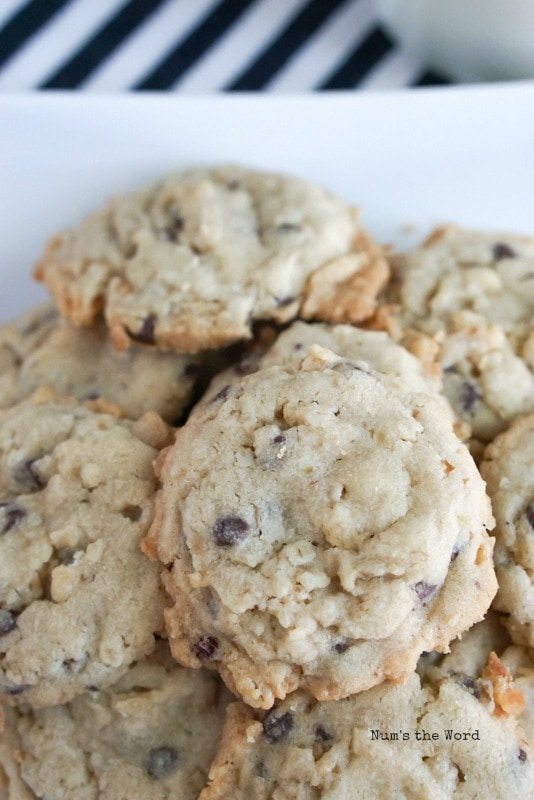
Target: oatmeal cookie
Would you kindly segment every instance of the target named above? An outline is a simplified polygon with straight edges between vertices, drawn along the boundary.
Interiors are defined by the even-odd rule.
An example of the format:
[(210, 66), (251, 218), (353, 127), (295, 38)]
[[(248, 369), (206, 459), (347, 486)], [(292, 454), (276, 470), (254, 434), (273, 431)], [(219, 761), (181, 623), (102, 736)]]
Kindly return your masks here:
[(160, 642), (154, 654), (145, 661), (134, 663), (117, 683), (105, 690), (83, 693), (66, 705), (37, 709), (26, 705), (6, 710), (6, 731), (0, 745), (0, 759), (7, 776), (11, 798), (61, 798), (65, 800), (123, 800), (128, 797), (143, 800), (195, 800), (206, 783), (208, 771), (221, 733), (225, 706), (231, 696), (213, 673), (183, 669), (171, 659), (166, 644)]
[(56, 324), (58, 314), (52, 304), (44, 303), (22, 314), (10, 324), (0, 326), (0, 408), (6, 408), (18, 402), (21, 398), (21, 390), (19, 386), (19, 378), (21, 366), (26, 358), (40, 346), (54, 328)]
[(534, 658), (527, 648), (516, 645), (509, 645), (501, 655), (502, 662), (512, 677), (516, 688), (521, 692), (525, 705), (524, 710), (519, 718), (519, 722), (529, 743), (534, 753)]
[(417, 325), (423, 319), (427, 331), (440, 329), (459, 311), (468, 310), (481, 314), (490, 322), (497, 324), (515, 341), (530, 328), (534, 311), (534, 238), (471, 231), (452, 225), (435, 230), (422, 246), (409, 254), (396, 257), (393, 262), (397, 288), (395, 298), (402, 305), (402, 312), (406, 320)]
[(534, 373), (523, 359), (515, 353), (502, 328), (489, 322), (481, 315), (470, 312), (460, 312), (451, 319), (448, 333), (440, 339), (439, 357), (443, 371), (443, 390), (456, 414), (471, 435), (481, 442), (488, 443), (499, 433), (505, 429), (515, 417), (534, 412)]
[(384, 331), (370, 331), (348, 325), (331, 325), (323, 323), (312, 323), (296, 320), (272, 342), (263, 347), (257, 347), (249, 350), (229, 368), (220, 372), (213, 380), (202, 402), (206, 402), (226, 385), (261, 368), (279, 366), (290, 369), (296, 369), (311, 345), (318, 345), (328, 349), (341, 357), (363, 362), (374, 370), (403, 379), (412, 391), (427, 393), (440, 403), (453, 418), (452, 411), (442, 393), (442, 380), (439, 372), (425, 370), (421, 360), (393, 341)]
[(189, 404), (200, 367), (199, 359), (191, 356), (157, 352), (147, 352), (144, 348), (132, 346), (126, 353), (118, 354), (110, 339), (104, 322), (99, 319), (89, 328), (77, 329), (62, 318), (49, 302), (22, 315), (11, 324), (0, 327), (0, 408), (6, 408), (23, 399), (42, 386), (51, 386), (58, 392), (84, 400), (102, 397), (121, 406), (129, 417), (137, 418), (147, 411), (155, 411), (169, 422), (173, 422), (181, 416)]
[(386, 679), (403, 679), (414, 669), (421, 650), (446, 649), (450, 640), (482, 617), (496, 590), (491, 554), (492, 542), (485, 530), (494, 523), (484, 485), (465, 446), (454, 435), (448, 414), (426, 394), (413, 394), (401, 380), (371, 370), (364, 362), (350, 362), (315, 344), (297, 368), (266, 367), (222, 389), (191, 416), (158, 466), (163, 486), (157, 502), (155, 522), (143, 547), (172, 568), (164, 583), (175, 605), (165, 615), (173, 655), (184, 665), (218, 669), (230, 688), (252, 706), (268, 708), (278, 699), (302, 686), (321, 699), (335, 699), (363, 690)]
[(97, 402), (91, 406), (60, 399), (43, 390), (0, 415), (0, 694), (5, 702), (47, 705), (64, 702), (82, 691), (111, 684), (134, 662), (154, 648), (154, 635), (162, 629), (163, 602), (158, 568), (140, 552), (139, 542), (152, 520), (156, 483), (152, 463), (160, 448), (170, 441), (168, 426), (152, 411), (134, 423), (117, 417), (117, 409)]
[(422, 655), (417, 669), (423, 679), (435, 681), (450, 677), (459, 682), (477, 698), (482, 698), (493, 707), (493, 712), (501, 716), (508, 714), (516, 717), (530, 747), (534, 750), (534, 662), (527, 648), (513, 644), (497, 612), (491, 610), (484, 620), (476, 625), (452, 643), (448, 654), (430, 653)]
[(496, 521), (495, 535), (496, 539), (495, 562), (499, 588), (494, 604), (497, 609), (505, 614), (504, 621), (515, 642), (529, 647), (534, 651), (534, 414), (517, 419), (506, 432), (497, 437), (487, 448), (480, 468), (491, 498)]
[(486, 444), (506, 427), (516, 415), (534, 412), (534, 238), (475, 232), (452, 226), (436, 230), (421, 247), (407, 254), (394, 256), (391, 261), (394, 278), (384, 298), (389, 301), (375, 316), (374, 326), (387, 328), (392, 336), (416, 354), (425, 358), (431, 352), (431, 359), (442, 367), (444, 375), (444, 392), (466, 429), (466, 435)]
[[(362, 233), (355, 209), (325, 190), (295, 178), (252, 171), (235, 165), (209, 170), (193, 170), (167, 178), (146, 189), (112, 200), (104, 209), (87, 218), (78, 228), (59, 234), (50, 243), (34, 274), (49, 287), (64, 315), (77, 325), (88, 325), (103, 308), (116, 347), (122, 351), (134, 341), (183, 352), (195, 352), (250, 338), (253, 320), (267, 319), (286, 323), (298, 314), (308, 281), (315, 271), (340, 258), (354, 259), (343, 280), (365, 269), (368, 274), (371, 268), (364, 253), (377, 250)], [(362, 281), (358, 292), (376, 295), (384, 281), (371, 281)]]
[(451, 678), (422, 684), (415, 673), (404, 684), (394, 685), (387, 683), (346, 699), (326, 703), (317, 701), (299, 690), (267, 712), (256, 711), (240, 703), (230, 704), (220, 746), (210, 773), (210, 782), (199, 800), (249, 800), (289, 800), (297, 797), (301, 800), (396, 800), (407, 797), (417, 800), (477, 800), (484, 796), (531, 800), (534, 783), (534, 755), (512, 715), (496, 715), (486, 697), (476, 696), (465, 686)]

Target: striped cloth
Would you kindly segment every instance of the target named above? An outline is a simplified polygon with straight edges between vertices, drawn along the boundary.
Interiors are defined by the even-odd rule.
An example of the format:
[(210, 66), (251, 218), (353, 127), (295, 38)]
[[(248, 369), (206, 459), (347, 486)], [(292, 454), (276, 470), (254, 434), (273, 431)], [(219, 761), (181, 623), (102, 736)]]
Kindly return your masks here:
[(448, 80), (425, 69), (424, 65), (396, 45), (378, 23), (372, 0), (0, 0), (0, 91), (16, 91), (57, 89), (108, 92), (139, 90), (173, 90), (191, 93), (245, 91), (298, 92), (357, 88), (369, 90), (444, 83)]

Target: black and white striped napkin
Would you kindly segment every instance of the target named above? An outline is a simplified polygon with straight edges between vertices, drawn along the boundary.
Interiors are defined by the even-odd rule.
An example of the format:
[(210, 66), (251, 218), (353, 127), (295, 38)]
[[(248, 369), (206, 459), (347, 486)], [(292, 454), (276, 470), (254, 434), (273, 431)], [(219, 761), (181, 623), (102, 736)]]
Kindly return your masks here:
[(0, 0), (0, 91), (16, 91), (58, 89), (109, 92), (136, 90), (167, 90), (195, 93), (230, 91), (299, 92), (356, 88), (370, 90), (444, 83), (446, 79), (426, 70), (413, 56), (401, 50), (380, 27), (372, 0)]

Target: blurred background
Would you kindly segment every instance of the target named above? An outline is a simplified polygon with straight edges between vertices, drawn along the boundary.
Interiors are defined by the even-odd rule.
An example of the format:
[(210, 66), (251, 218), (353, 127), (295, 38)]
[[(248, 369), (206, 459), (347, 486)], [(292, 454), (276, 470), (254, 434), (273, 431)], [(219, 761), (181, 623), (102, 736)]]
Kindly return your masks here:
[[(0, 92), (59, 89), (98, 92), (165, 90), (194, 93), (245, 91), (298, 92), (351, 89), (375, 90), (451, 83), (455, 78), (444, 69), (436, 69), (412, 42), (407, 46), (388, 16), (396, 11), (372, 0), (0, 0)], [(399, 3), (406, 8), (407, 0)]]

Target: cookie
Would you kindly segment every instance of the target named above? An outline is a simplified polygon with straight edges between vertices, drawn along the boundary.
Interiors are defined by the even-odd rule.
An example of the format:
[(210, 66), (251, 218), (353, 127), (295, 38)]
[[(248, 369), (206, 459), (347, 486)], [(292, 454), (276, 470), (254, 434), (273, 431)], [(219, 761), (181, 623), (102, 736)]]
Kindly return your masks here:
[(492, 714), (492, 704), (453, 679), (421, 684), (415, 673), (403, 685), (384, 684), (349, 698), (328, 703), (318, 702), (303, 692), (294, 693), (265, 714), (239, 703), (229, 705), (222, 741), (210, 773), (210, 783), (200, 796), (200, 800), (232, 800), (295, 798), (302, 800), (345, 798), (367, 800), (397, 800), (401, 798), (458, 798), (476, 800), (484, 796), (530, 800), (534, 784), (534, 754), (525, 741), (513, 717)]
[(424, 320), (426, 330), (438, 330), (446, 325), (447, 321), (459, 311), (468, 310), (481, 314), (489, 321), (498, 325), (515, 340), (529, 329), (534, 311), (534, 238), (472, 231), (451, 225), (434, 231), (423, 245), (413, 252), (396, 257), (393, 262), (397, 285), (395, 300), (401, 303), (403, 316), (419, 327), (419, 321)]
[(436, 652), (424, 653), (418, 662), (417, 671), (424, 680), (455, 676), (459, 679), (463, 680), (466, 686), (479, 679), (487, 665), (489, 656), (492, 651), (500, 657), (511, 643), (510, 637), (506, 630), (498, 613), (491, 608), (482, 621), (476, 624), (457, 639), (451, 642), (449, 652), (445, 654)]
[[(136, 341), (182, 352), (193, 352), (222, 346), (251, 337), (251, 325), (256, 320), (289, 321), (297, 315), (312, 273), (339, 258), (354, 258), (348, 274), (372, 269), (361, 252), (370, 246), (362, 234), (356, 211), (326, 190), (295, 178), (252, 171), (234, 165), (210, 170), (193, 170), (167, 178), (146, 189), (113, 200), (102, 210), (87, 218), (78, 228), (61, 233), (51, 241), (34, 275), (48, 286), (64, 315), (77, 325), (88, 325), (103, 308), (114, 341), (120, 351)], [(368, 277), (365, 287), (377, 288)]]
[(515, 687), (521, 692), (526, 706), (519, 719), (519, 723), (532, 750), (534, 750), (534, 658), (527, 648), (515, 645), (509, 645), (501, 656), (502, 662), (514, 680)]
[(491, 610), (485, 619), (474, 626), (459, 639), (451, 643), (450, 653), (444, 655), (436, 653), (425, 654), (418, 663), (418, 672), (424, 679), (437, 681), (450, 677), (459, 682), (478, 698), (482, 697), (493, 705), (494, 712), (502, 716), (508, 714), (515, 716), (530, 747), (534, 750), (534, 661), (526, 648), (512, 644), (500, 616)]
[(377, 327), (386, 327), (393, 336), (416, 354), (441, 365), (444, 375), (444, 392), (465, 428), (465, 436), (487, 443), (506, 427), (516, 415), (534, 412), (534, 329), (532, 321), (534, 310), (534, 238), (468, 231), (453, 225), (436, 230), (421, 247), (412, 252), (392, 258), (393, 281), (387, 292), (388, 305), (379, 310), (374, 323)]
[(504, 613), (506, 626), (515, 642), (530, 647), (534, 652), (534, 413), (516, 420), (507, 431), (496, 438), (487, 448), (480, 469), (492, 501), (496, 522), (495, 535), (496, 539), (495, 562), (499, 585), (499, 590), (494, 603), (496, 609)]
[(160, 448), (169, 442), (169, 429), (155, 413), (148, 413), (135, 423), (116, 417), (116, 408), (96, 403), (91, 407), (60, 399), (45, 390), (0, 414), (0, 695), (5, 702), (44, 705), (65, 702), (79, 692), (111, 684), (136, 660), (152, 651), (155, 634), (162, 630), (163, 600), (157, 567), (140, 552), (139, 543), (152, 521), (156, 483), (152, 463)]
[(424, 371), (421, 362), (404, 348), (398, 345), (385, 332), (369, 331), (348, 325), (331, 325), (296, 321), (279, 336), (262, 359), (261, 363), (264, 367), (279, 365), (288, 368), (296, 368), (311, 345), (319, 345), (330, 350), (341, 357), (364, 362), (376, 371), (401, 378), (415, 392), (429, 393), (439, 400), (442, 386), (439, 374)]
[(118, 354), (110, 340), (104, 322), (99, 319), (89, 328), (77, 329), (59, 316), (51, 304), (46, 303), (22, 315), (12, 323), (0, 328), (0, 407), (5, 408), (23, 399), (42, 386), (51, 385), (58, 392), (84, 400), (102, 397), (121, 406), (129, 417), (137, 418), (150, 409), (158, 413), (171, 423), (180, 418), (189, 404), (200, 367), (198, 359), (190, 356), (151, 351), (138, 347), (131, 347), (127, 353)]
[(58, 313), (50, 303), (43, 303), (31, 310), (23, 313), (13, 323), (0, 326), (0, 407), (5, 408), (18, 402), (21, 398), (21, 390), (19, 386), (19, 378), (21, 367), (26, 357), (39, 347), (56, 325)]
[(506, 428), (515, 417), (534, 412), (534, 373), (523, 359), (515, 353), (502, 328), (489, 322), (481, 315), (470, 312), (461, 312), (452, 318), (448, 332), (441, 340), (438, 358), (443, 368), (443, 391), (458, 417), (466, 427), (467, 434), (486, 444)]
[(296, 369), (275, 366), (261, 369), (222, 389), (190, 417), (157, 467), (163, 486), (157, 502), (155, 521), (143, 548), (172, 568), (164, 582), (175, 606), (166, 612), (166, 624), (174, 656), (186, 666), (217, 668), (232, 691), (253, 706), (265, 708), (301, 686), (320, 699), (335, 699), (364, 690), (386, 679), (403, 679), (414, 669), (421, 650), (447, 648), (449, 641), (483, 616), (496, 589), (491, 556), (492, 542), (485, 531), (493, 522), (483, 483), (467, 450), (454, 434), (448, 414), (426, 394), (413, 394), (403, 382), (314, 345)]
[(37, 709), (26, 705), (6, 711), (6, 729), (4, 741), (0, 743), (0, 758), (7, 774), (12, 798), (61, 798), (65, 800), (122, 800), (135, 797), (141, 800), (172, 798), (195, 800), (206, 783), (208, 771), (222, 728), (225, 707), (230, 696), (213, 673), (183, 669), (172, 660), (164, 643), (159, 643), (157, 651), (145, 661), (132, 665), (121, 679), (107, 690), (88, 692), (61, 706)]
[(452, 411), (442, 393), (442, 380), (439, 373), (425, 370), (420, 360), (394, 341), (384, 331), (371, 331), (348, 325), (331, 325), (323, 323), (311, 323), (297, 320), (279, 334), (273, 342), (258, 342), (244, 352), (232, 366), (219, 372), (212, 381), (208, 390), (200, 402), (205, 403), (228, 384), (262, 368), (273, 366), (296, 369), (310, 346), (317, 345), (328, 349), (341, 357), (363, 362), (374, 370), (403, 379), (412, 391), (427, 393), (440, 403), (454, 419)]
[(325, 321), (331, 323), (348, 323), (357, 324), (371, 317), (376, 310), (377, 305), (376, 298), (390, 279), (390, 267), (381, 249), (366, 235), (361, 235), (355, 245), (354, 252), (328, 262), (311, 274), (306, 286), (300, 314), (304, 319)]

